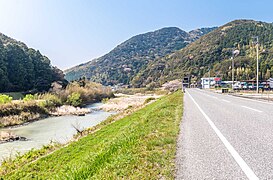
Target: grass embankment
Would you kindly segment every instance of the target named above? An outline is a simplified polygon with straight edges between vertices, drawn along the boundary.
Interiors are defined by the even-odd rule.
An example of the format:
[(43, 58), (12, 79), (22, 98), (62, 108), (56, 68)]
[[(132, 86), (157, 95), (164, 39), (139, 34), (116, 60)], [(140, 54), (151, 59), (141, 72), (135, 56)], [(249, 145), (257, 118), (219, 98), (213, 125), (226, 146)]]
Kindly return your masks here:
[(46, 179), (116, 179), (120, 178), (129, 179), (174, 179), (174, 161), (176, 146), (176, 140), (179, 130), (179, 125), (182, 115), (182, 94), (180, 91), (159, 99), (155, 102), (129, 115), (106, 126), (103, 126), (92, 134), (82, 138), (55, 152), (32, 163), (23, 165), (12, 172), (3, 175), (3, 179), (27, 179), (31, 178)]

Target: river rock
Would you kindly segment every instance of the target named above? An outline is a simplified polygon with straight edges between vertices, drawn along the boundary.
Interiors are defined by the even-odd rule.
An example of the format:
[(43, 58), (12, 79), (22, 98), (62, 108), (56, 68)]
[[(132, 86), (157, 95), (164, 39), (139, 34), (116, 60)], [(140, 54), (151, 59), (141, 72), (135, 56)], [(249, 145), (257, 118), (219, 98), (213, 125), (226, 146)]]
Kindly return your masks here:
[(11, 136), (12, 136), (12, 134), (8, 132), (2, 131), (0, 133), (0, 141), (3, 141), (7, 139)]
[(21, 141), (27, 141), (28, 139), (24, 137), (19, 136), (9, 132), (1, 131), (0, 134), (0, 143), (3, 142), (1, 143), (6, 142)]
[(64, 106), (57, 107), (54, 112), (51, 112), (51, 115), (57, 116), (72, 115), (84, 116), (86, 114), (91, 113), (91, 110), (87, 108), (73, 107), (74, 106), (62, 105)]

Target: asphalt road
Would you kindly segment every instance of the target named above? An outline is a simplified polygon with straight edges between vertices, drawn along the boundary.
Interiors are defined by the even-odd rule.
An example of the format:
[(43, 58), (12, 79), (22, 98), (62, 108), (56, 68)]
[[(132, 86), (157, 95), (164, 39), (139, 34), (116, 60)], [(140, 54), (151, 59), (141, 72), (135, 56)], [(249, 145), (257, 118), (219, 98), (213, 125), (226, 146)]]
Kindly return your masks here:
[(190, 179), (188, 180), (198, 179), (273, 179), (273, 103), (264, 102), (209, 92), (197, 89), (187, 89), (184, 98), (184, 113), (182, 122), (180, 126), (181, 130), (178, 141), (178, 148), (176, 158), (176, 164), (177, 170), (176, 175), (176, 179)]

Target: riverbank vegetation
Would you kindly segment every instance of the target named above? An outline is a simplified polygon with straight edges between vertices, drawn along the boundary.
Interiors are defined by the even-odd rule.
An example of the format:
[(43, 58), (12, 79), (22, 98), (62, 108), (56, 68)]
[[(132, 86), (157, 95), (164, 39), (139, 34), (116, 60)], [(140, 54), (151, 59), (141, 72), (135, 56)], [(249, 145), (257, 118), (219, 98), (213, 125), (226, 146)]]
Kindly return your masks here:
[(114, 92), (117, 93), (126, 94), (131, 95), (138, 94), (138, 93), (146, 95), (147, 94), (163, 95), (166, 95), (169, 91), (159, 88), (148, 89), (146, 88), (119, 88), (119, 89)]
[[(105, 111), (112, 112), (110, 111), (117, 112), (122, 112), (127, 109), (131, 108), (135, 108), (146, 104), (152, 101), (155, 101), (156, 99), (161, 97), (161, 95), (149, 94), (146, 95), (142, 94), (129, 95), (125, 94), (117, 94), (116, 93), (115, 98), (104, 100), (105, 103), (99, 108)], [(105, 102), (106, 101), (108, 102)]]
[(64, 89), (58, 89), (50, 92), (39, 94), (33, 94), (35, 95), (28, 94), (21, 100), (12, 101), (11, 97), (7, 95), (0, 95), (0, 127), (23, 124), (23, 123), (36, 120), (42, 118), (49, 116), (49, 115), (60, 114), (55, 112), (57, 108), (63, 105), (79, 106), (83, 106), (89, 103), (92, 103), (100, 101), (104, 98), (109, 98), (114, 96), (110, 88), (103, 86), (99, 84), (86, 81), (83, 82), (75, 82), (71, 83)]
[(72, 179), (113, 179), (117, 178), (130, 179), (143, 179), (147, 178), (154, 179), (174, 179), (174, 161), (176, 146), (176, 140), (179, 130), (179, 125), (182, 115), (182, 94), (179, 90), (178, 92), (163, 97), (141, 109), (121, 119), (114, 121), (110, 118), (97, 126), (98, 128), (90, 134), (69, 145), (58, 150), (33, 162), (27, 161), (28, 156), (20, 160), (30, 163), (17, 163), (17, 166), (3, 163), (0, 170), (0, 174), (4, 179), (39, 178), (46, 179), (50, 178), (57, 179), (61, 179), (65, 178)]
[(22, 124), (26, 122), (33, 121), (41, 118), (46, 117), (50, 114), (49, 113), (47, 109), (41, 106), (36, 102), (32, 101), (34, 102), (13, 102), (4, 104), (0, 104), (0, 127)]

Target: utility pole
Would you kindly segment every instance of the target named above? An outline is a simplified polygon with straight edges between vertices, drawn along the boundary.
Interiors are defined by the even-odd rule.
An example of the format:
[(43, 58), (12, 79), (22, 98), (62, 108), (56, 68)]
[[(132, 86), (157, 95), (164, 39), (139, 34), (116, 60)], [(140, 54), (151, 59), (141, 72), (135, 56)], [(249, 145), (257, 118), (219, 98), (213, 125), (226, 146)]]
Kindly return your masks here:
[(209, 69), (209, 90), (210, 88), (210, 67)]
[(232, 58), (231, 56), (232, 62), (232, 90), (234, 90), (234, 73), (235, 69), (234, 68), (234, 63), (235, 57), (239, 55), (240, 53), (240, 52), (237, 48), (236, 51), (234, 47), (232, 50)]
[(257, 75), (256, 80), (257, 78), (256, 92), (259, 93), (259, 37), (258, 36), (254, 36), (256, 37), (252, 37), (256, 39), (256, 43), (255, 41), (256, 47), (256, 56), (257, 60), (256, 58), (257, 62), (257, 73), (256, 71)]
[(233, 47), (232, 54), (232, 90), (234, 90), (234, 49)]

